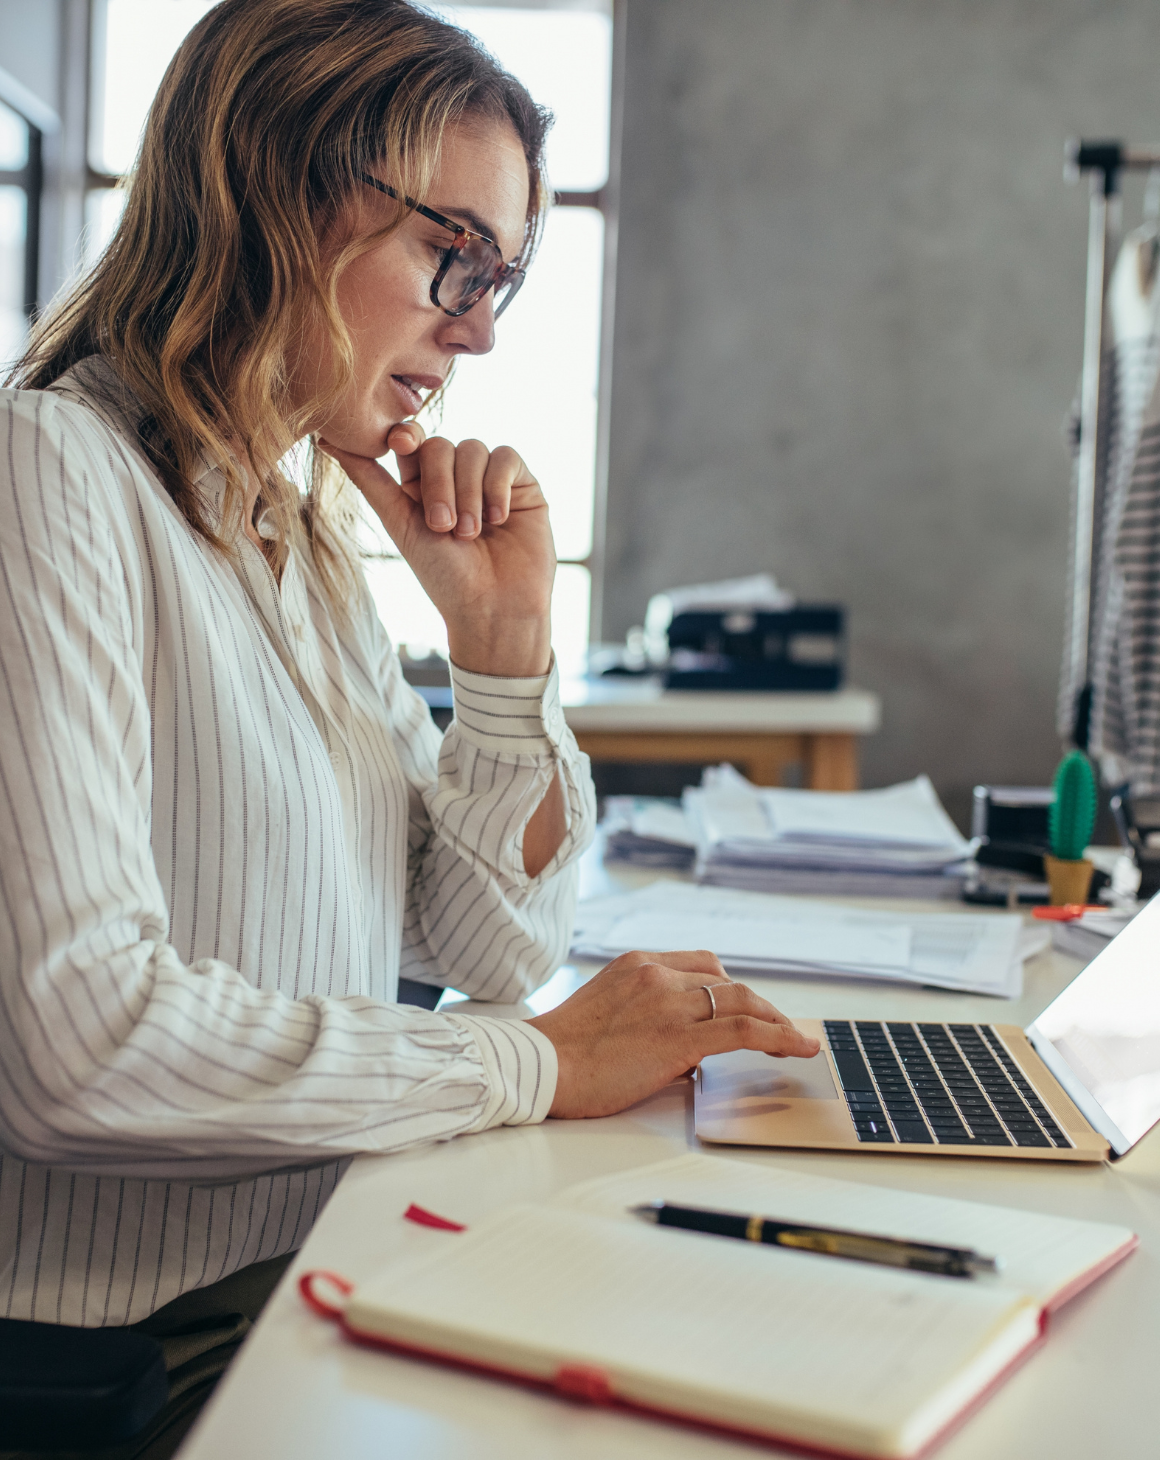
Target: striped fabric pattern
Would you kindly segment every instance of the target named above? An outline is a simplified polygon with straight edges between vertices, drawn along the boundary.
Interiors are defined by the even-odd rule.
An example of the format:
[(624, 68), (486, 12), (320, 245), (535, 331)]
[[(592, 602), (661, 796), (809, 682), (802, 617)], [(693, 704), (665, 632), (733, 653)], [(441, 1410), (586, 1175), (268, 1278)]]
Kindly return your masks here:
[(1093, 752), (1101, 756), (1105, 777), (1112, 784), (1128, 782), (1135, 797), (1160, 796), (1160, 400), (1153, 399), (1141, 429), (1130, 482), (1116, 534), (1110, 609), (1097, 663)]
[[(1143, 421), (1160, 372), (1160, 290), (1157, 286), (1154, 251), (1156, 228), (1149, 226), (1133, 231), (1125, 240), (1111, 273), (1106, 302), (1106, 339), (1101, 368), (1100, 412), (1101, 436), (1098, 445), (1090, 581), (1087, 678), (1094, 688), (1088, 747), (1096, 754), (1107, 754), (1104, 741), (1114, 741), (1118, 732), (1108, 717), (1108, 665), (1122, 607), (1122, 587), (1116, 566), (1119, 533), (1134, 469)], [(1069, 650), (1076, 629), (1070, 621), (1072, 602), (1068, 593), (1063, 672), (1060, 683), (1058, 726), (1062, 738), (1069, 739), (1074, 729), (1077, 698), (1084, 682), (1076, 680)], [(1074, 490), (1070, 542), (1074, 554), (1076, 535)], [(1073, 430), (1078, 445), (1078, 405)], [(1074, 563), (1069, 563), (1068, 582), (1074, 577)]]
[[(575, 860), (592, 835), (595, 806), (586, 762), (562, 720), (556, 675), (511, 681), (452, 670), (457, 717), (443, 738), (408, 685), (367, 593), (346, 626), (330, 615), (308, 562), (293, 556), (278, 584), (261, 554), (243, 537), (232, 562), (213, 553), (190, 531), (137, 447), (132, 412), (105, 367), (88, 361), (48, 392), (0, 391), (0, 1315), (93, 1326), (137, 1321), (181, 1293), (299, 1245), (351, 1157), (545, 1117), (555, 1089), (555, 1050), (539, 1032), (520, 1022), (427, 1012), (394, 1003), (399, 974), (502, 1003), (518, 999), (548, 978), (566, 952), (576, 896)], [(555, 776), (564, 786), (568, 832), (552, 863), (534, 880), (522, 868), (522, 830)], [(223, 478), (208, 466), (199, 484), (212, 504)]]
[[(1112, 272), (1105, 306), (1110, 340), (1102, 374), (1101, 418), (1106, 422), (1103, 450), (1098, 461), (1088, 672), (1092, 695), (1088, 750), (1099, 759), (1103, 778), (1109, 786), (1129, 782), (1134, 796), (1160, 795), (1160, 331), (1157, 225), (1151, 222), (1127, 235)], [(1078, 685), (1067, 684), (1065, 674), (1060, 705), (1061, 731), (1069, 734)]]

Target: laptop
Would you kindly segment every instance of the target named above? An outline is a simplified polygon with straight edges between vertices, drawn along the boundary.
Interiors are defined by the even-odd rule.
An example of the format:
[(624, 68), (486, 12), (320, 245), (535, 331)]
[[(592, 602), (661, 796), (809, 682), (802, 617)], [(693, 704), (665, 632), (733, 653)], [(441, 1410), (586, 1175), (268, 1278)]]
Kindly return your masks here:
[(794, 1021), (800, 1030), (819, 1039), (823, 1048), (813, 1060), (772, 1060), (760, 1052), (740, 1051), (703, 1060), (695, 1087), (696, 1134), (704, 1141), (727, 1144), (849, 1150), (879, 1154), (963, 1155), (1092, 1162), (1124, 1156), (1160, 1119), (1160, 895), (1156, 896), (1029, 1026), (952, 1021), (831, 1019)]

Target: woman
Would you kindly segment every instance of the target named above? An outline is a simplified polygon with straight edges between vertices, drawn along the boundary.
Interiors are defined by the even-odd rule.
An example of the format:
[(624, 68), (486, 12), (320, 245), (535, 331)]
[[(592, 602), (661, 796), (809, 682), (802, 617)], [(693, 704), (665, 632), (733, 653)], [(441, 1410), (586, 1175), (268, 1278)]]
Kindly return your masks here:
[[(740, 1047), (807, 1055), (817, 1047), (703, 953), (622, 957), (556, 1011), (524, 1023), (429, 1012), (395, 1002), (399, 976), (497, 1001), (516, 1001), (548, 977), (568, 948), (577, 859), (593, 830), (591, 781), (560, 711), (547, 619), (554, 563), (545, 499), (515, 451), (427, 438), (411, 417), (445, 382), (456, 354), (486, 352), (532, 252), (543, 209), (543, 112), (466, 36), (399, 0), (225, 0), (194, 29), (171, 64), (148, 121), (135, 182), (119, 230), (96, 269), (40, 327), (0, 404), (0, 784), (0, 1289), (8, 1316), (90, 1326), (176, 1319), (245, 1309), (236, 1282), (297, 1248), (348, 1159), (505, 1124), (609, 1113), (649, 1094), (711, 1052)], [(356, 564), (354, 482), (447, 620), (457, 716), (442, 741), (402, 675)], [(303, 453), (306, 494), (282, 472), (293, 444), (315, 442)], [(376, 463), (393, 450), (396, 476)]]

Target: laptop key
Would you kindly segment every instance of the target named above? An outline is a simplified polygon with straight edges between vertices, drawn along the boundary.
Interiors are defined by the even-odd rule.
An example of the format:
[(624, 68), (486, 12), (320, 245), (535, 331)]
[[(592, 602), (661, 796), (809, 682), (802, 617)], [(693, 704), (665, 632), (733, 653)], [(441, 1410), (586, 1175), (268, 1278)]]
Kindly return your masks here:
[(843, 1051), (831, 1051), (843, 1088), (847, 1090), (873, 1090), (874, 1086), (864, 1061), (860, 1054)]
[(900, 1142), (912, 1144), (933, 1144), (933, 1139), (924, 1122), (917, 1120), (910, 1121), (895, 1119), (893, 1123)]

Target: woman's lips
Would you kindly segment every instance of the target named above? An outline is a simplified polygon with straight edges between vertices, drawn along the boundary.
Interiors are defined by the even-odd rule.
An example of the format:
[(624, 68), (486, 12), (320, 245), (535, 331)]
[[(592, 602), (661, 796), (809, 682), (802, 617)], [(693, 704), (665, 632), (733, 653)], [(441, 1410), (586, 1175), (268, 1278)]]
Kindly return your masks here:
[(390, 377), (410, 407), (411, 412), (417, 411), (421, 408), (424, 398), (420, 392), (436, 390), (442, 383), (442, 378), (435, 376), (425, 375), (395, 374)]

